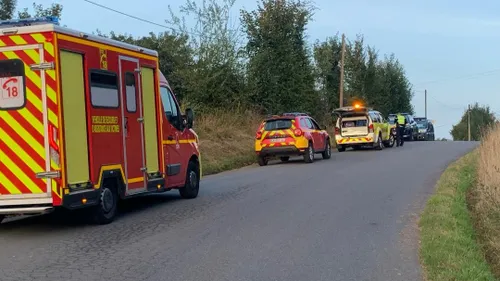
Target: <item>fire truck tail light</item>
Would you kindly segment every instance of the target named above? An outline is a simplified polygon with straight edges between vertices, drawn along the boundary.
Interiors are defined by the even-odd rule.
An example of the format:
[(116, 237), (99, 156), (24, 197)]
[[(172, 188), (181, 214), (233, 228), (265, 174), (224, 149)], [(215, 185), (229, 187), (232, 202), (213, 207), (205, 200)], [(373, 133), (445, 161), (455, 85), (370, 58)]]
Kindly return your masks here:
[(59, 141), (57, 128), (50, 124), (49, 125), (49, 143), (51, 147), (57, 151), (59, 151), (59, 144), (58, 146)]
[(49, 124), (49, 135), (50, 155), (51, 161), (55, 163), (59, 168), (60, 166), (60, 162), (59, 145), (59, 141), (57, 128), (55, 127), (51, 124)]
[(335, 127), (335, 135), (340, 135), (340, 129), (337, 127)]

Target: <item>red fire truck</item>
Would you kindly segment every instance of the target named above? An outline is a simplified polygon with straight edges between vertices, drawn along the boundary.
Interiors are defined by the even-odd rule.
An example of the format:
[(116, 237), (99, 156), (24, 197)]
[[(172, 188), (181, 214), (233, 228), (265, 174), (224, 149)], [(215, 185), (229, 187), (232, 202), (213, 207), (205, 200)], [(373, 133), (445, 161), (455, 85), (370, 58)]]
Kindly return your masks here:
[(117, 212), (117, 201), (129, 197), (178, 189), (182, 198), (194, 198), (198, 196), (201, 167), (197, 136), (193, 129), (193, 112), (188, 108), (183, 116), (168, 82), (159, 70), (158, 55), (156, 51), (61, 27), (57, 18), (45, 17), (0, 22), (0, 222), (7, 215), (47, 213), (57, 208), (75, 209), (86, 208), (96, 223), (103, 224), (112, 222)]

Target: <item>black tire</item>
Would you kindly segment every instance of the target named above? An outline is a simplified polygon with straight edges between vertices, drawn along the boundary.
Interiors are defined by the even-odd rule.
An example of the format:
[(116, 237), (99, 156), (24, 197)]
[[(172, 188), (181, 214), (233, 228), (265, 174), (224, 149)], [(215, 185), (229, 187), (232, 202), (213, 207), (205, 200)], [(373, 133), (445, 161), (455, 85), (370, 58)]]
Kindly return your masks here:
[(5, 218), (5, 215), (0, 215), (0, 225)]
[(337, 148), (338, 152), (345, 152), (346, 148), (347, 147), (342, 146), (338, 146)]
[(304, 154), (304, 160), (306, 163), (310, 163), (314, 162), (314, 150), (311, 142), (309, 142), (309, 144)]
[(93, 219), (95, 223), (103, 225), (113, 222), (116, 216), (117, 211), (118, 199), (117, 188), (118, 188), (116, 179), (106, 179), (103, 185), (100, 190), (100, 197), (99, 204), (93, 207)]
[(393, 134), (392, 133), (391, 131), (389, 138), (389, 140), (385, 142), (384, 141), (384, 145), (386, 148), (390, 148), (394, 146), (395, 142), (395, 138)]
[(264, 157), (260, 156), (258, 158), (258, 162), (259, 166), (266, 166), (268, 163), (268, 159)]
[(382, 150), (384, 147), (382, 140), (382, 136), (380, 133), (379, 135), (375, 144), (374, 143), (374, 148), (377, 150)]
[(330, 159), (331, 157), (331, 147), (329, 139), (326, 140), (325, 150), (326, 151), (322, 152), (322, 158), (325, 159)]
[(280, 160), (283, 162), (288, 162), (290, 158), (289, 156), (283, 156), (279, 158), (281, 159)]
[(199, 192), (200, 177), (200, 173), (198, 164), (194, 161), (190, 161), (188, 165), (186, 176), (186, 181), (184, 187), (180, 188), (179, 191), (180, 196), (184, 199), (193, 199), (197, 197)]

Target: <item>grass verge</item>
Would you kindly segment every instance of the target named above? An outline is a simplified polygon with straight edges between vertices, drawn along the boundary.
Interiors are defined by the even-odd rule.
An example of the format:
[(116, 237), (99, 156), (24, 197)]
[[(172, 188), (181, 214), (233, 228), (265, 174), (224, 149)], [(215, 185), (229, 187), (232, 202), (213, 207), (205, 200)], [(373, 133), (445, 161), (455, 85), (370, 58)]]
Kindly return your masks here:
[(203, 174), (207, 175), (238, 168), (255, 163), (256, 159), (254, 148), (255, 133), (262, 119), (262, 117), (250, 111), (247, 112), (243, 111), (238, 112), (230, 111), (214, 111), (196, 117), (194, 130), (199, 135), (201, 159), (203, 167)]
[(420, 219), (421, 239), (420, 256), (424, 271), (425, 279), (434, 281), (449, 280), (461, 280), (465, 281), (480, 280), (495, 280), (493, 275), (478, 242), (467, 200), (467, 196), (470, 189), (475, 184), (477, 176), (476, 170), (479, 151), (475, 150), (450, 165), (438, 181), (436, 193), (429, 200)]
[(500, 278), (500, 126), (498, 125), (491, 129), (483, 138), (479, 150), (477, 176), (478, 178), (477, 183), (469, 195), (471, 208), (479, 240), (483, 248), (486, 258), (490, 265), (493, 272), (497, 278)]

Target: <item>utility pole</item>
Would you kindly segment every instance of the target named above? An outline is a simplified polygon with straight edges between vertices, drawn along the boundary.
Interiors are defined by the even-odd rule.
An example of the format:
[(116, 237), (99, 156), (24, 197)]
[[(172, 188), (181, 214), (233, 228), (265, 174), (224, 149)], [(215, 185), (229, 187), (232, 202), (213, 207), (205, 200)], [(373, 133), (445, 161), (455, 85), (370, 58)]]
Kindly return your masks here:
[(341, 59), (340, 79), (339, 99), (339, 106), (342, 107), (344, 106), (344, 68), (345, 48), (345, 34), (342, 34)]
[(469, 103), (468, 108), (468, 141), (471, 141), (471, 117), (470, 115), (471, 111), (471, 107)]
[(425, 118), (427, 121), (427, 91), (425, 88)]

